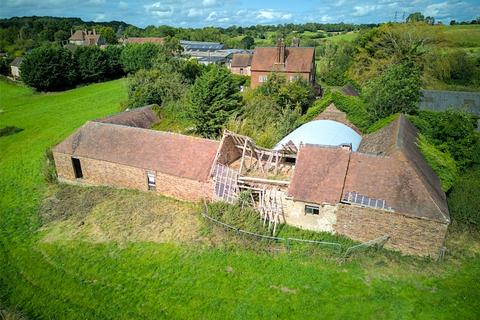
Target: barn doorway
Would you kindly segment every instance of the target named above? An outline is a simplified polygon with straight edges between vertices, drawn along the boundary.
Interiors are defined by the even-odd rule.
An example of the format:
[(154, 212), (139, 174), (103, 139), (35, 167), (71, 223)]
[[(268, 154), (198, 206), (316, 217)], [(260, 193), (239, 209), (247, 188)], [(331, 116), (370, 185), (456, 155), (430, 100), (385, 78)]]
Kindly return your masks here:
[(83, 173), (82, 171), (80, 159), (76, 158), (72, 158), (72, 163), (74, 170), (75, 178), (80, 179), (78, 178), (83, 178)]

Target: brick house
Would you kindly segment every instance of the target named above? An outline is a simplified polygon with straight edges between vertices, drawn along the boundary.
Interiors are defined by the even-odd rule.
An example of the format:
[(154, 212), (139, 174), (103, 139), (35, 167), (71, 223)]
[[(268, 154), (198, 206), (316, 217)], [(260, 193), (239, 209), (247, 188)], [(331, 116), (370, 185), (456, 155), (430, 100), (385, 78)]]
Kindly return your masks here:
[(95, 29), (92, 30), (94, 31), (82, 30), (77, 30), (74, 32), (72, 31), (69, 39), (69, 43), (72, 44), (80, 46), (91, 46), (95, 45), (99, 46), (106, 45), (106, 41), (101, 35), (97, 34)]
[(291, 81), (299, 77), (301, 77), (313, 85), (316, 81), (315, 74), (316, 69), (315, 64), (315, 48), (309, 47), (299, 47), (298, 40), (293, 44), (296, 46), (286, 47), (283, 39), (279, 39), (276, 47), (257, 47), (254, 52), (251, 67), (251, 87), (254, 88), (266, 81), (271, 73), (274, 72), (286, 77), (287, 81)]
[[(310, 144), (306, 141), (297, 146), (290, 142), (277, 149), (260, 148), (248, 137), (225, 131), (223, 138), (219, 141), (151, 130), (151, 126), (160, 120), (152, 105), (88, 122), (52, 150), (58, 175), (60, 181), (97, 185), (107, 185), (153, 192), (191, 201), (204, 199), (236, 203), (241, 190), (250, 190), (255, 207), (261, 216), (273, 224), (284, 223), (307, 229), (341, 234), (358, 241), (367, 241), (380, 237), (388, 237), (386, 247), (410, 254), (435, 257), (443, 250), (446, 233), (450, 221), (446, 197), (440, 186), (439, 179), (428, 165), (416, 145), (417, 130), (403, 115), (379, 131), (363, 137), (356, 152), (352, 150), (351, 144), (336, 141), (330, 145)], [(331, 106), (322, 117), (342, 119), (341, 112)]]

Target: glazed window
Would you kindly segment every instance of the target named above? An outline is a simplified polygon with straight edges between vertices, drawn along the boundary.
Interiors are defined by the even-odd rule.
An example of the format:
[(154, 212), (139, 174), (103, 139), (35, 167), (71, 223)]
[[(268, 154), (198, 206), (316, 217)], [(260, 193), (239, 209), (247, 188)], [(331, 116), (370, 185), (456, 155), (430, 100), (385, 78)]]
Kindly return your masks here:
[(305, 214), (318, 215), (319, 215), (319, 206), (307, 205), (305, 205)]
[(151, 173), (147, 173), (147, 176), (148, 190), (155, 190), (156, 188), (156, 178), (155, 174)]

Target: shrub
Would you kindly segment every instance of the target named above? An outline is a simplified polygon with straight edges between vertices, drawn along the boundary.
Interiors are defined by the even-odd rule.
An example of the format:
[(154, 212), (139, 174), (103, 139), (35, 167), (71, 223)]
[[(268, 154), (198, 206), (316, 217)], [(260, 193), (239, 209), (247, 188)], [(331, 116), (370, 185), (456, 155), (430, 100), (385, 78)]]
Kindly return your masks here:
[(131, 73), (137, 71), (141, 69), (151, 69), (160, 51), (160, 46), (152, 43), (146, 43), (142, 44), (129, 44), (125, 46), (121, 54), (121, 59), (123, 67), (126, 73)]
[(377, 131), (383, 128), (389, 124), (393, 121), (397, 119), (399, 115), (399, 113), (395, 113), (397, 114), (393, 114), (385, 118), (379, 120), (374, 123), (367, 129), (366, 133), (372, 133)]
[(76, 70), (71, 52), (64, 48), (57, 46), (43, 46), (33, 50), (30, 54), (26, 55), (20, 67), (23, 81), (28, 85), (42, 91), (48, 91), (59, 90), (71, 87), (75, 83), (76, 77)]
[(459, 172), (455, 161), (452, 157), (448, 152), (443, 152), (438, 149), (431, 143), (428, 140), (424, 135), (420, 134), (418, 138), (417, 144), (425, 159), (429, 165), (437, 175), (441, 182), (442, 190), (447, 193), (453, 185), (458, 176)]
[(227, 203), (221, 202), (216, 202), (208, 204), (208, 215), (227, 224), (231, 225), (235, 227), (243, 230), (260, 234), (265, 235), (270, 235), (267, 228), (264, 227), (261, 220), (259, 218), (259, 213), (251, 208), (247, 207), (242, 208), (237, 205), (232, 205)]
[(132, 108), (141, 107), (148, 104), (156, 104), (161, 105), (168, 101), (179, 99), (185, 92), (185, 85), (183, 77), (178, 73), (173, 72), (169, 73), (162, 72), (154, 69), (155, 70), (141, 70), (128, 78), (128, 92), (129, 100), (128, 105)]
[(420, 99), (420, 87), (421, 83), (420, 76), (420, 71), (410, 63), (392, 64), (389, 68), (388, 68), (379, 76), (368, 82), (364, 90), (364, 99), (367, 103), (367, 110), (375, 121), (395, 113), (405, 113), (410, 114), (415, 113), (419, 110), (417, 105)]
[(448, 202), (451, 218), (460, 225), (463, 226), (478, 228), (480, 225), (480, 200), (479, 202), (480, 194), (479, 192), (480, 188), (480, 166), (477, 165), (469, 169), (457, 179), (448, 197)]
[(125, 72), (124, 71), (122, 65), (121, 59), (121, 55), (123, 50), (123, 47), (111, 45), (109, 45), (105, 50), (106, 55), (107, 59), (107, 77), (111, 79), (119, 78), (119, 77), (123, 76)]

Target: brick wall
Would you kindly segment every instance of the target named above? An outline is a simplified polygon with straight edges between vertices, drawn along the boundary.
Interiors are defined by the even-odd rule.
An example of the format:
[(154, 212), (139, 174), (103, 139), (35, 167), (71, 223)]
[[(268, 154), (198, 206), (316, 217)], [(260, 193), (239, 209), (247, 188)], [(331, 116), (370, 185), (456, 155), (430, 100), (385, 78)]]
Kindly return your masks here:
[(407, 254), (436, 257), (444, 243), (448, 224), (429, 220), (409, 217), (394, 212), (390, 212), (348, 205), (340, 204), (337, 210), (337, 219), (335, 227), (336, 232), (358, 241), (367, 241), (388, 234), (390, 238), (385, 245), (388, 248), (398, 250)]
[[(272, 72), (254, 71), (252, 69), (251, 74), (251, 88), (255, 88), (263, 83), (259, 82), (259, 77), (261, 76), (265, 76), (270, 77)], [(282, 75), (286, 77), (287, 81), (290, 81), (290, 76), (298, 75), (303, 77), (306, 81), (310, 82), (310, 73), (291, 73), (277, 72), (277, 74)]]
[[(71, 155), (59, 153), (54, 153), (54, 157), (57, 173), (60, 179), (95, 185), (106, 185), (125, 188), (135, 189), (143, 191), (148, 191), (146, 170), (144, 169), (103, 161), (80, 157), (75, 157), (80, 159), (83, 176), (83, 179), (75, 179), (73, 166), (71, 160)], [(196, 201), (206, 198), (210, 200), (213, 190), (212, 182), (201, 182), (168, 175), (156, 172), (156, 191), (157, 193), (185, 200)]]

